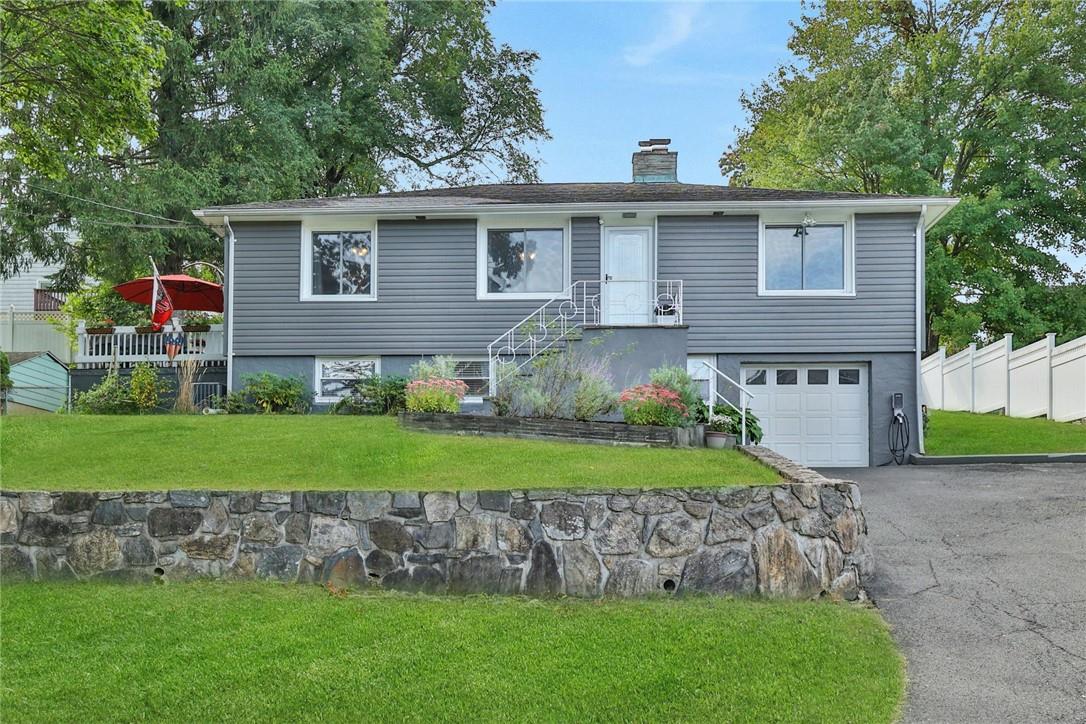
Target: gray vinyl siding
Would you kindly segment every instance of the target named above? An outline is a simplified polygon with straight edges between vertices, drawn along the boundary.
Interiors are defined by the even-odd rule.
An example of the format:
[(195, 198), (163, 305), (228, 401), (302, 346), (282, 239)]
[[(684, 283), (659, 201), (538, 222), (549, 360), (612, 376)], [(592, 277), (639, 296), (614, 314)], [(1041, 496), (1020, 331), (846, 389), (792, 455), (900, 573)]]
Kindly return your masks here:
[(684, 279), (684, 322), (690, 326), (690, 353), (790, 352), (899, 352), (915, 350), (915, 214), (872, 214), (855, 216), (855, 256), (856, 296), (840, 298), (787, 298), (758, 296), (758, 218), (754, 216), (659, 217), (658, 222), (658, 278)]
[[(377, 237), (377, 301), (300, 301), (300, 225), (296, 222), (234, 223), (235, 240), (234, 297), (234, 355), (322, 355), (485, 354), (486, 345), (544, 303), (539, 300), (476, 300), (476, 224), (474, 220), (379, 221)], [(573, 219), (571, 226), (571, 266), (574, 279), (599, 277), (599, 225), (596, 217)]]
[(600, 268), (601, 262), (601, 231), (598, 217), (574, 217), (571, 221), (571, 242), (572, 246), (571, 263), (572, 279), (577, 280), (599, 280), (601, 276)]

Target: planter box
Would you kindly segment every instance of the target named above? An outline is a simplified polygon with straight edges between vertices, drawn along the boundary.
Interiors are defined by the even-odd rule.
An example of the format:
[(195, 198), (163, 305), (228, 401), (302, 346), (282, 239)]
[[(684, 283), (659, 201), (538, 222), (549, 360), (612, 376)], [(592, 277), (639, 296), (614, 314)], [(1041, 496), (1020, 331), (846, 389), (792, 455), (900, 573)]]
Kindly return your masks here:
[(182, 330), (185, 332), (206, 332), (210, 331), (210, 325), (206, 324), (187, 324), (182, 326)]
[(704, 426), (700, 425), (687, 428), (629, 425), (625, 423), (493, 416), (481, 415), (417, 413), (404, 412), (399, 415), (401, 425), (408, 429), (451, 434), (493, 436), (506, 436), (530, 439), (546, 439), (595, 444), (666, 447), (700, 447), (704, 445)]
[(113, 334), (115, 328), (111, 327), (89, 327), (84, 330), (86, 334), (95, 335), (100, 335)]

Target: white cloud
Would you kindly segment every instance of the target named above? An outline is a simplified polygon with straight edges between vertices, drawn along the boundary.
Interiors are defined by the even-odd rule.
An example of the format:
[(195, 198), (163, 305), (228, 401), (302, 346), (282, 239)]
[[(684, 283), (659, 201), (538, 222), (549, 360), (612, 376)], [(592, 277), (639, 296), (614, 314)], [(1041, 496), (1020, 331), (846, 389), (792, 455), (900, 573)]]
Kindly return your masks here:
[(643, 67), (649, 65), (661, 54), (681, 44), (689, 38), (694, 28), (694, 22), (701, 9), (701, 2), (688, 2), (669, 5), (665, 19), (656, 36), (644, 43), (627, 46), (623, 52), (623, 57), (627, 64), (637, 67)]

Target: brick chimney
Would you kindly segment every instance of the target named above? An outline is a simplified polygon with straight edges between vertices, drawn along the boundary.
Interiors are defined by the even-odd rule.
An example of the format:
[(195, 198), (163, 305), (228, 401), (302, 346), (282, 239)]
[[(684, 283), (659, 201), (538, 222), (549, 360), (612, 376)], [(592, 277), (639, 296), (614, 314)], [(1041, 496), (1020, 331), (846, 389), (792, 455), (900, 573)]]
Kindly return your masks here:
[(663, 138), (654, 138), (638, 142), (641, 149), (632, 154), (632, 169), (633, 183), (677, 183), (677, 153), (668, 149), (671, 139)]

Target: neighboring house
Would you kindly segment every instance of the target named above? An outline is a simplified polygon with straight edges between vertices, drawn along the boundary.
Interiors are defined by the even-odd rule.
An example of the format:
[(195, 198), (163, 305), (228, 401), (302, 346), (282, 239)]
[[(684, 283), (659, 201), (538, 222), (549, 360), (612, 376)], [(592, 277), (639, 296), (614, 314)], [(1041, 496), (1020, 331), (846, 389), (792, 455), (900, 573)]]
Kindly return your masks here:
[(11, 365), (10, 376), (14, 385), (7, 395), (7, 414), (55, 412), (66, 406), (69, 393), (69, 374), (67, 365), (48, 351), (7, 353)]
[(72, 357), (71, 345), (67, 337), (49, 322), (62, 316), (60, 310), (66, 295), (52, 290), (49, 276), (59, 270), (58, 264), (36, 262), (27, 269), (7, 279), (0, 279), (0, 349), (10, 352), (27, 352), (41, 350), (48, 350), (64, 362), (70, 362)]
[(903, 393), (914, 433), (910, 448), (917, 450), (919, 429), (918, 371), (923, 305), (923, 234), (955, 204), (955, 199), (759, 189), (677, 183), (677, 154), (659, 142), (633, 154), (633, 183), (489, 185), (362, 196), (244, 204), (195, 210), (204, 223), (225, 229), (227, 268), (226, 351), (229, 383), (236, 388), (242, 375), (265, 370), (308, 379), (319, 403), (333, 402), (361, 375), (403, 373), (421, 356), (453, 355), (477, 400), (489, 387), (500, 357), (522, 363), (571, 328), (601, 340), (597, 349), (621, 353), (612, 370), (618, 387), (645, 381), (649, 369), (664, 362), (690, 365), (710, 399), (740, 402), (733, 380), (747, 387), (767, 434), (763, 444), (811, 465), (877, 465), (890, 461), (887, 440), (891, 393)]

